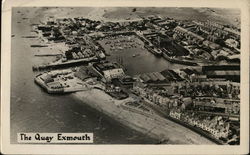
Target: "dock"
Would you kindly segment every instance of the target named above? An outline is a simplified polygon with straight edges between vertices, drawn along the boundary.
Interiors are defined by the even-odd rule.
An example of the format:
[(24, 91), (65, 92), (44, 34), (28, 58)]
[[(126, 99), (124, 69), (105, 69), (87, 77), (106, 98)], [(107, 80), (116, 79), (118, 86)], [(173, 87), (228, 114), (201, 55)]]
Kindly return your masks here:
[(89, 58), (82, 59), (76, 60), (74, 60), (66, 62), (58, 63), (43, 65), (36, 65), (32, 67), (33, 72), (34, 71), (37, 71), (49, 69), (54, 69), (63, 68), (70, 67), (74, 67), (78, 65), (81, 65), (86, 64), (90, 62), (94, 62), (99, 60), (97, 59), (99, 58), (93, 57)]

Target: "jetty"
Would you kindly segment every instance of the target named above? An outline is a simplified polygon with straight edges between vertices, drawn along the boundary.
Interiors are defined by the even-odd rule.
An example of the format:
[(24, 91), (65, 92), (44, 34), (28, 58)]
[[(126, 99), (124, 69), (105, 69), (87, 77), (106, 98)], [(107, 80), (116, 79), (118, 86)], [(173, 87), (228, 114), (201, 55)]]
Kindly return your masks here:
[(41, 70), (52, 69), (64, 68), (69, 67), (74, 67), (78, 65), (81, 65), (86, 64), (90, 62), (98, 61), (98, 57), (97, 59), (94, 55), (94, 57), (87, 58), (76, 60), (71, 60), (66, 62), (54, 63), (42, 65), (35, 65), (32, 67), (33, 71), (37, 71)]

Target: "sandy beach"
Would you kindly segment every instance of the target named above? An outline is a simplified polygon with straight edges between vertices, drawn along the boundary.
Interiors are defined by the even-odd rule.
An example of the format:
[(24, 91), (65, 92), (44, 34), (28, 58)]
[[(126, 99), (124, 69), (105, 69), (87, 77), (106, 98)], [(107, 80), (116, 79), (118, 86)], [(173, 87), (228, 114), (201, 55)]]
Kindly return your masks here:
[(161, 118), (162, 117), (157, 116), (153, 118), (143, 116), (143, 115), (125, 110), (118, 106), (113, 104), (119, 104), (122, 102), (126, 102), (126, 100), (130, 100), (129, 98), (121, 101), (116, 100), (112, 98), (108, 95), (102, 91), (97, 89), (93, 89), (86, 91), (78, 92), (74, 93), (75, 97), (82, 101), (82, 103), (87, 105), (103, 113), (113, 119), (130, 128), (140, 132), (146, 135), (159, 140), (166, 139), (169, 143), (174, 144), (214, 144), (213, 142), (188, 129), (169, 120)]

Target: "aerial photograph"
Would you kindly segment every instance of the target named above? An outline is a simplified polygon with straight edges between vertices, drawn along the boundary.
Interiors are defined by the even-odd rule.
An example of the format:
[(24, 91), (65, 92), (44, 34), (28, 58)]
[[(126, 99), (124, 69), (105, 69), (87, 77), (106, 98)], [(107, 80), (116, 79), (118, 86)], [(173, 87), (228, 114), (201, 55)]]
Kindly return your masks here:
[(240, 92), (241, 14), (240, 9), (226, 8), (182, 7), (13, 7), (11, 18), (11, 78), (10, 121), (10, 144), (18, 144), (17, 133), (93, 133), (93, 144), (155, 144), (228, 145), (240, 145)]

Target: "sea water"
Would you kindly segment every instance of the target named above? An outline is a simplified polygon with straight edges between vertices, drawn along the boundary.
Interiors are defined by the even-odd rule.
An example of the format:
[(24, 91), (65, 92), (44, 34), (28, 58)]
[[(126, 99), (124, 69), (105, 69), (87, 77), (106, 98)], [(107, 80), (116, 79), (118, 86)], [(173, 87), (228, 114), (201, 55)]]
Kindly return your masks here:
[[(38, 44), (41, 42), (36, 38), (23, 38), (23, 36), (32, 34), (30, 24), (39, 22), (39, 18), (35, 19), (36, 9), (28, 8), (14, 8), (12, 16), (12, 31), (11, 33), (15, 35), (11, 40), (11, 88), (10, 113), (11, 143), (17, 143), (17, 133), (24, 132), (33, 132), (37, 133), (42, 132), (48, 133), (69, 132), (94, 132), (94, 143), (99, 144), (133, 144), (156, 143), (156, 141), (137, 132), (127, 128), (98, 112), (88, 107), (88, 106), (73, 98), (71, 94), (61, 95), (51, 95), (47, 93), (37, 85), (34, 82), (34, 78), (39, 72), (32, 72), (32, 65), (52, 61), (54, 57), (44, 58), (41, 57), (37, 58), (34, 55), (38, 49), (29, 47), (32, 44)], [(39, 48), (40, 51), (45, 50), (45, 48)], [(24, 17), (29, 19), (22, 20)], [(41, 15), (37, 13), (38, 18)]]

